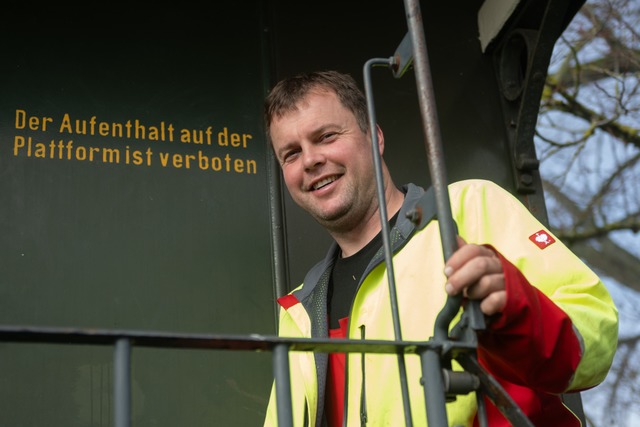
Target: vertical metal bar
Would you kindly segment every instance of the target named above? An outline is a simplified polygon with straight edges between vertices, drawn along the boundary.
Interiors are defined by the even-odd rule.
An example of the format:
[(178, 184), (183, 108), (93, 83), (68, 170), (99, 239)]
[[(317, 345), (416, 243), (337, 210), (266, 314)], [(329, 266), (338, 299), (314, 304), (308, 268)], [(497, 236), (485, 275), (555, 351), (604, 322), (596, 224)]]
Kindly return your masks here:
[(428, 425), (436, 427), (448, 426), (448, 420), (446, 410), (445, 388), (441, 366), (440, 355), (438, 351), (432, 349), (426, 350), (420, 354), (422, 364), (423, 380), (423, 385)]
[[(266, 172), (269, 185), (268, 190), (271, 225), (271, 245), (273, 265), (274, 296), (279, 297), (287, 293), (289, 282), (285, 218), (281, 173), (280, 167), (268, 140), (269, 147)], [(270, 22), (270, 16), (273, 12), (271, 8), (273, 2), (262, 0), (260, 4), (260, 24), (263, 29), (261, 33), (261, 50), (262, 54), (261, 61), (264, 72), (262, 74), (262, 83), (265, 88), (270, 87), (272, 83), (272, 74), (270, 46), (272, 45), (271, 34), (268, 30)], [(274, 300), (274, 309), (277, 313), (278, 303)], [(277, 328), (277, 316), (274, 316), (275, 325)]]
[[(445, 262), (457, 248), (456, 232), (452, 216), (446, 176), (446, 170), (442, 148), (441, 138), (429, 63), (422, 19), (418, 0), (404, 0), (408, 26), (413, 45), (413, 58), (419, 103), (421, 109), (425, 140), (432, 185), (434, 189), (438, 219)], [(450, 297), (436, 319), (434, 333), (435, 339), (448, 339), (448, 326), (458, 312), (461, 305), (462, 295)]]
[[(446, 170), (442, 148), (441, 137), (429, 62), (419, 1), (415, 0), (404, 0), (408, 28), (413, 47), (413, 59), (419, 104), (421, 110), (423, 127), (432, 186), (434, 190), (444, 261), (448, 260), (457, 248), (456, 232), (452, 216), (446, 176)], [(444, 384), (442, 376), (442, 364), (441, 355), (434, 351), (428, 351), (423, 357), (423, 383), (428, 424), (434, 426), (448, 425)], [(463, 295), (459, 295), (447, 298), (445, 305), (436, 318), (434, 325), (434, 340), (442, 342), (448, 339), (449, 325), (460, 309)]]
[(289, 353), (288, 345), (283, 343), (274, 344), (273, 353), (273, 365), (275, 381), (278, 425), (280, 427), (288, 427), (293, 426), (291, 389), (289, 363)]
[[(274, 292), (277, 297), (284, 295), (288, 292), (287, 285), (289, 283), (288, 276), (286, 249), (286, 241), (284, 219), (284, 211), (279, 166), (271, 148), (268, 151), (268, 162), (267, 173), (269, 184), (269, 205), (271, 220), (272, 257), (273, 261), (274, 287)], [(277, 303), (274, 301), (274, 309), (277, 313)], [(277, 315), (275, 318), (277, 327)]]
[(114, 423), (115, 427), (130, 427), (131, 423), (131, 404), (130, 381), (130, 364), (131, 344), (129, 339), (125, 338), (116, 339), (114, 351)]
[(488, 423), (487, 412), (486, 406), (484, 398), (484, 393), (477, 393), (476, 397), (477, 405), (477, 415), (478, 423), (479, 427), (489, 427)]
[[(407, 22), (413, 50), (413, 58), (419, 103), (425, 136), (425, 143), (436, 204), (443, 253), (445, 263), (458, 248), (455, 224), (453, 220), (449, 196), (446, 169), (442, 149), (441, 136), (429, 61), (419, 0), (404, 0)], [(446, 411), (442, 412), (439, 406), (445, 407), (446, 400), (443, 394), (442, 364), (441, 355), (428, 351), (423, 360), (423, 373), (426, 377), (424, 387), (426, 405), (434, 409), (427, 411), (428, 422), (432, 425), (447, 425)], [(434, 341), (443, 343), (449, 339), (449, 325), (461, 308), (462, 294), (447, 297), (445, 305), (436, 318), (434, 325)], [(483, 320), (478, 301), (470, 301), (466, 308), (473, 320), (477, 322), (476, 327), (481, 327)], [(445, 417), (440, 420), (440, 413)]]
[[(388, 279), (393, 325), (396, 340), (401, 341), (402, 337), (394, 273), (388, 221), (380, 154), (378, 147), (377, 127), (371, 81), (370, 69), (375, 65), (384, 65), (388, 67), (394, 63), (394, 57), (389, 58), (376, 58), (368, 60), (364, 66), (364, 82), (367, 101), (374, 165), (376, 176), (377, 191), (383, 244)], [(412, 421), (404, 354), (400, 353), (398, 357), (400, 379), (406, 426), (411, 427)]]
[(447, 260), (457, 248), (455, 228), (452, 218), (446, 178), (446, 170), (442, 148), (441, 137), (429, 62), (420, 9), (419, 0), (405, 0), (405, 9), (407, 14), (408, 26), (413, 44), (413, 58), (419, 103), (421, 109), (423, 126), (426, 138), (425, 143), (428, 154), (429, 167), (431, 174), (432, 185), (435, 191), (437, 210), (439, 214), (440, 231), (442, 236), (443, 252)]

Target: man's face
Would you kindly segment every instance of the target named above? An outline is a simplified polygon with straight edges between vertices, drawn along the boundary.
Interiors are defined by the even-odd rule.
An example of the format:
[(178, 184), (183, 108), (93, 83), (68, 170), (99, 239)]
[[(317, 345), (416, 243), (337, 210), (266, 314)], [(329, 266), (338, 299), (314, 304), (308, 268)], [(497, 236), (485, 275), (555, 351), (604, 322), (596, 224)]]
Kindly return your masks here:
[(333, 92), (318, 89), (311, 92), (297, 104), (298, 108), (272, 121), (270, 134), (275, 154), (281, 165), (285, 183), (294, 201), (313, 216), (320, 223), (331, 230), (346, 231), (354, 227), (377, 208), (375, 182), (370, 137), (360, 129), (352, 112), (344, 107)]

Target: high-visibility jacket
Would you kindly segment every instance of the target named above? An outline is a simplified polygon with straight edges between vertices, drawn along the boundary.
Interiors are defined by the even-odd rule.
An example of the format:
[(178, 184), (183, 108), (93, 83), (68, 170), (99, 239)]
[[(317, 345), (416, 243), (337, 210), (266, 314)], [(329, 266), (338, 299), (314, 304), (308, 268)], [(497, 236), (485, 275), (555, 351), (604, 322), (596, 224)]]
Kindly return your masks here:
[[(609, 293), (598, 277), (554, 236), (511, 194), (488, 180), (466, 180), (449, 185), (452, 214), (459, 234), (469, 243), (490, 245), (500, 256), (505, 272), (507, 304), (503, 312), (489, 322), (486, 330), (479, 333), (478, 358), (487, 371), (499, 381), (529, 418), (537, 425), (579, 425), (579, 420), (561, 403), (560, 394), (592, 388), (604, 379), (611, 365), (617, 344), (618, 315)], [(434, 321), (446, 301), (443, 254), (438, 223), (427, 212), (433, 209), (433, 194), (409, 183), (398, 219), (390, 234), (393, 251), (393, 265), (402, 340), (423, 342), (432, 338)], [(348, 353), (345, 384), (345, 425), (392, 426), (405, 425), (397, 355)], [(332, 266), (339, 249), (334, 242), (325, 258), (308, 272), (302, 285), (280, 300), (278, 335), (286, 337), (328, 337), (327, 290)], [(382, 248), (369, 264), (362, 277), (349, 314), (348, 337), (352, 339), (395, 340), (386, 265)], [(328, 354), (315, 352), (289, 352), (293, 426), (322, 426)], [(420, 357), (404, 355), (413, 425), (423, 426), (427, 423)], [(448, 423), (453, 426), (473, 426), (477, 410), (476, 395), (472, 392), (446, 404)], [(277, 425), (274, 386), (264, 425)], [(406, 213), (419, 205), (424, 214), (418, 226), (408, 219)], [(494, 406), (489, 405), (488, 411), (493, 427), (505, 422)]]

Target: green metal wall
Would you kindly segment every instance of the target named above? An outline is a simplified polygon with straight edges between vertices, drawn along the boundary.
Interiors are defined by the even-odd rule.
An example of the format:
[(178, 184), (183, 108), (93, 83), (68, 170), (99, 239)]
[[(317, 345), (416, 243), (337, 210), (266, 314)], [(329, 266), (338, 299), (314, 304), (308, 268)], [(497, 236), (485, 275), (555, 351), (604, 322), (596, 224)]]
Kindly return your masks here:
[[(261, 116), (264, 83), (261, 8), (254, 1), (215, 3), (202, 10), (166, 9), (99, 11), (92, 16), (35, 6), (13, 16), (16, 25), (0, 31), (0, 324), (224, 334), (274, 334), (272, 262), (266, 151)], [(257, 425), (262, 419), (272, 376), (270, 354), (172, 349), (134, 349), (132, 353), (132, 413), (134, 426)], [(113, 424), (113, 351), (111, 347), (0, 343), (0, 426), (109, 426)], [(30, 32), (20, 31), (18, 23), (30, 22)]]

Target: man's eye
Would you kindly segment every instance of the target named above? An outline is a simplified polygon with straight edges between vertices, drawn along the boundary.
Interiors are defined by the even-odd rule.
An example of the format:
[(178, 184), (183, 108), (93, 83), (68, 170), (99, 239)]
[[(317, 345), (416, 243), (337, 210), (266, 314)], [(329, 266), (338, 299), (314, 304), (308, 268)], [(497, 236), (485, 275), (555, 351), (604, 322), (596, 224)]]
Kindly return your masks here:
[(293, 162), (298, 156), (299, 155), (299, 151), (289, 151), (282, 156), (282, 163), (284, 164)]
[(329, 132), (324, 134), (323, 134), (321, 138), (321, 141), (325, 141), (324, 142), (333, 140), (338, 135), (337, 132)]

